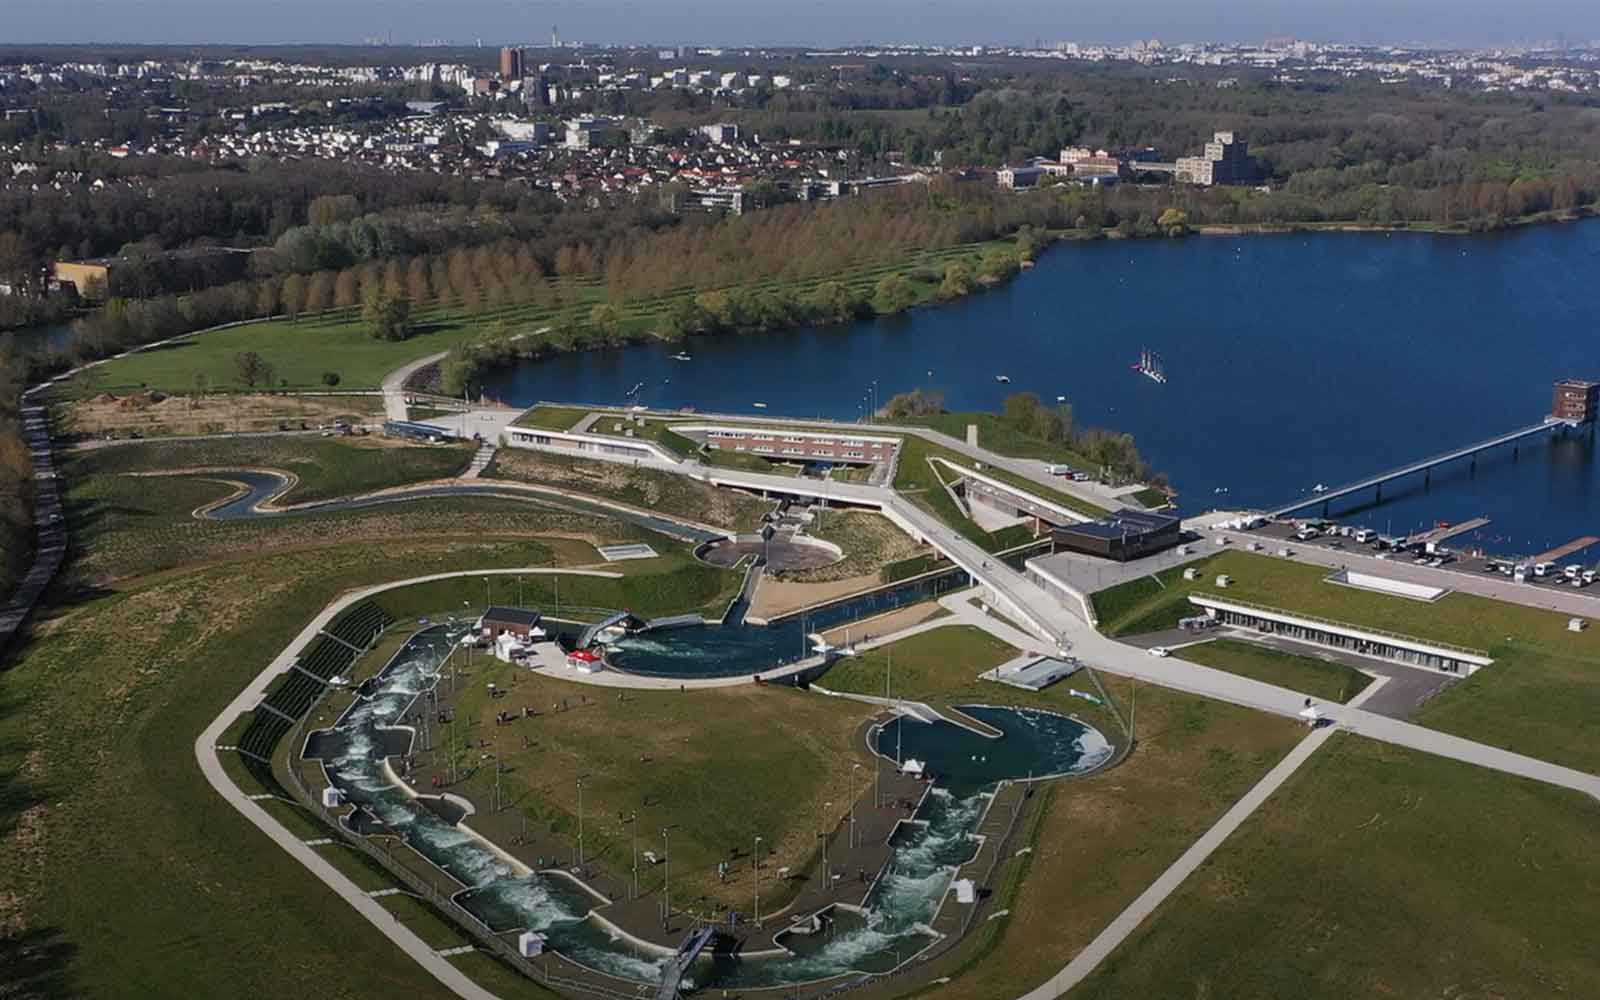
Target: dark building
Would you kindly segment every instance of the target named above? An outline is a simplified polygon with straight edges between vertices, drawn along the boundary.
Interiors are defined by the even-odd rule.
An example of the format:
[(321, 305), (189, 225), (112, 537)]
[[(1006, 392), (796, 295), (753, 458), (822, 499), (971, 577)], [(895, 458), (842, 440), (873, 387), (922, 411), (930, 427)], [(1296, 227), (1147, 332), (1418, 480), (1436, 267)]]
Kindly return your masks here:
[(1124, 508), (1100, 520), (1058, 527), (1052, 530), (1053, 540), (1059, 548), (1121, 561), (1139, 558), (1174, 546), (1181, 540), (1180, 517), (1170, 514), (1132, 510)]
[(503, 633), (510, 633), (523, 638), (528, 638), (538, 626), (542, 616), (538, 611), (502, 606), (490, 606), (479, 621), (480, 633), (488, 639)]
[(1555, 382), (1552, 416), (1558, 419), (1587, 423), (1594, 423), (1600, 411), (1600, 382), (1572, 379)]

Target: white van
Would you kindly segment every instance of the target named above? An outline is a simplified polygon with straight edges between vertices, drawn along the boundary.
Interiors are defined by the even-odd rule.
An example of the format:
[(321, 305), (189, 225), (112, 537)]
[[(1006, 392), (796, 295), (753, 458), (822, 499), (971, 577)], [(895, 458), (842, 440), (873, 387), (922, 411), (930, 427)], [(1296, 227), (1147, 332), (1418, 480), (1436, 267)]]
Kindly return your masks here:
[(1368, 544), (1375, 538), (1376, 534), (1372, 529), (1361, 528), (1355, 531), (1352, 537), (1355, 542), (1362, 544)]
[(1563, 568), (1563, 575), (1569, 580), (1575, 580), (1579, 578), (1582, 572), (1582, 566), (1578, 564), (1569, 564)]
[(1547, 576), (1555, 567), (1553, 563), (1549, 562), (1541, 562), (1534, 565), (1533, 570), (1533, 576), (1541, 578)]

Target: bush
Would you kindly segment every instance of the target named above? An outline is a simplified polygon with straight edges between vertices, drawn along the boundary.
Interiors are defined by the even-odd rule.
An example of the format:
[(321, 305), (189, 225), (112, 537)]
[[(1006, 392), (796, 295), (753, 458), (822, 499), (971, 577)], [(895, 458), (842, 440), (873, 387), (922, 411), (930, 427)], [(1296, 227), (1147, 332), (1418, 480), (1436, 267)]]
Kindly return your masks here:
[(339, 373), (332, 371), (323, 372), (321, 379), (323, 384), (331, 388), (339, 385), (341, 381), (341, 377)]

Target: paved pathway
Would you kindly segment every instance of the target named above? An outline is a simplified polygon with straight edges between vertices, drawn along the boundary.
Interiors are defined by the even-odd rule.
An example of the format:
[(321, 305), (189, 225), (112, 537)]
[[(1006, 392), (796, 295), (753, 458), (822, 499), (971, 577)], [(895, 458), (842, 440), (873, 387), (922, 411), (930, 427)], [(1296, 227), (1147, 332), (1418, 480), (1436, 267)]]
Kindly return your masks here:
[(443, 360), (449, 352), (439, 352), (409, 363), (395, 370), (385, 377), (382, 383), (386, 419), (403, 421), (407, 419), (407, 408), (404, 384), (415, 372), (428, 365)]

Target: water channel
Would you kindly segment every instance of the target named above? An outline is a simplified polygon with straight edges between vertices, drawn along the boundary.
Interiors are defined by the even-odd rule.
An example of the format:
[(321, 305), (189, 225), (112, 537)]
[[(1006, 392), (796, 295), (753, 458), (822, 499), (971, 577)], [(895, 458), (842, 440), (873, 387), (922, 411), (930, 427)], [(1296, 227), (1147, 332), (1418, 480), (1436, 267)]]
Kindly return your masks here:
[[(1130, 431), (1148, 460), (1173, 478), (1186, 514), (1217, 506), (1268, 507), (1297, 498), (1319, 483), (1336, 485), (1534, 422), (1549, 410), (1555, 378), (1600, 378), (1600, 356), (1592, 345), (1600, 308), (1588, 279), (1600, 264), (1600, 221), (1475, 236), (1334, 233), (1066, 244), (1050, 249), (1035, 268), (1003, 288), (887, 321), (741, 337), (697, 338), (684, 347), (651, 344), (560, 357), (493, 373), (487, 391), (511, 402), (620, 403), (642, 381), (639, 403), (756, 415), (857, 419), (874, 381), (878, 399), (919, 386), (941, 390), (950, 409), (999, 410), (1006, 395), (1019, 389), (1070, 400), (1078, 424)], [(1417, 481), (1386, 488), (1381, 506), (1347, 508), (1349, 522), (1395, 531), (1487, 514), (1492, 525), (1462, 542), (1501, 552), (1531, 553), (1594, 531), (1600, 476), (1593, 439), (1584, 435), (1495, 452), (1470, 473), (1465, 463), (1436, 472), (1427, 491)], [(1129, 369), (1145, 346), (1164, 356), (1169, 382), (1159, 385)], [(693, 361), (671, 360), (682, 349)]]
[[(815, 981), (851, 972), (882, 972), (913, 955), (934, 940), (926, 929), (945, 896), (955, 869), (974, 855), (972, 836), (998, 781), (1050, 774), (1086, 773), (1105, 764), (1112, 748), (1098, 731), (1066, 716), (1032, 710), (971, 706), (965, 711), (1003, 733), (995, 740), (948, 723), (895, 723), (880, 732), (878, 751), (927, 761), (937, 780), (912, 823), (895, 836), (890, 866), (873, 888), (860, 915), (840, 918), (826, 935), (779, 935), (790, 952), (787, 957), (744, 960), (723, 956), (701, 962), (691, 976), (703, 987), (756, 987)], [(597, 900), (562, 875), (526, 871), (488, 844), (417, 802), (391, 780), (384, 766), (386, 756), (405, 752), (410, 732), (402, 723), (436, 683), (449, 652), (466, 632), (465, 625), (434, 625), (415, 634), (330, 729), (311, 734), (306, 754), (321, 760), (330, 782), (421, 854), (467, 887), (455, 897), (462, 907), (491, 930), (537, 930), (562, 956), (603, 973), (647, 983), (659, 978), (662, 960), (608, 933), (586, 916)]]

